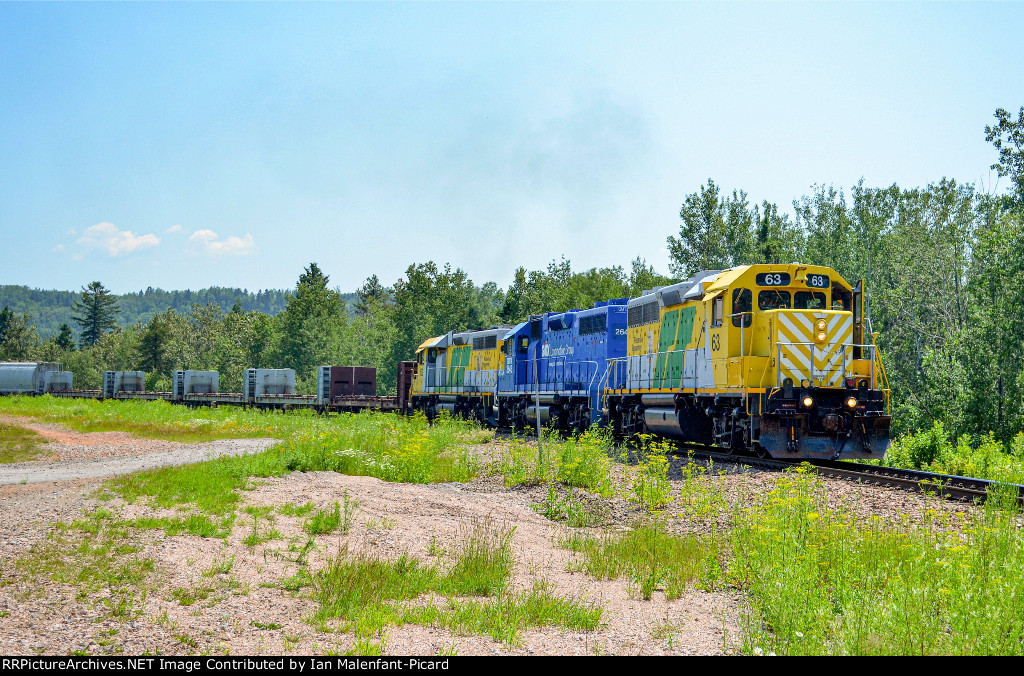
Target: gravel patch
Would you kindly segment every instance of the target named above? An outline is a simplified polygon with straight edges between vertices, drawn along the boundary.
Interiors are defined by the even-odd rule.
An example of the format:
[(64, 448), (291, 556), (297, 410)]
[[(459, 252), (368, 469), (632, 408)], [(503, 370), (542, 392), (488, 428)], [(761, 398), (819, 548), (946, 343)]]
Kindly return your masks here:
[[(161, 467), (194, 463), (222, 456), (233, 456), (259, 452), (277, 443), (276, 439), (257, 438), (251, 439), (218, 440), (199, 444), (184, 444), (173, 442), (159, 442), (166, 450), (153, 451), (154, 443), (122, 444), (116, 447), (119, 451), (113, 457), (101, 455), (88, 460), (47, 462), (36, 461), (0, 465), (0, 485), (64, 481), (112, 476)], [(57, 444), (51, 444), (50, 450), (62, 453)]]
[[(546, 627), (524, 631), (520, 645), (509, 646), (485, 636), (462, 636), (436, 627), (390, 627), (382, 638), (387, 654), (435, 655), (443, 651), (461, 654), (674, 654), (725, 654), (735, 652), (742, 596), (732, 592), (711, 593), (693, 590), (670, 602), (658, 591), (649, 602), (631, 597), (627, 580), (598, 580), (567, 570), (576, 555), (556, 545), (571, 530), (538, 514), (534, 507), (545, 501), (546, 486), (506, 488), (499, 477), (482, 477), (466, 484), (410, 485), (326, 472), (299, 473), (254, 481), (252, 490), (245, 491), (233, 532), (225, 539), (180, 535), (168, 537), (160, 530), (136, 531), (131, 536), (140, 556), (154, 561), (154, 571), (142, 586), (134, 617), (112, 617), (103, 597), (82, 597), (76, 587), (28, 576), (14, 564), (60, 522), (68, 523), (99, 505), (127, 519), (143, 516), (180, 516), (182, 512), (94, 499), (100, 476), (168, 464), (257, 451), (275, 440), (241, 439), (198, 444), (173, 444), (157, 452), (144, 441), (76, 445), (124, 455), (60, 463), (28, 463), (0, 468), (0, 483), (9, 471), (15, 483), (0, 488), (0, 654), (142, 653), (320, 654), (350, 650), (356, 637), (328, 625), (326, 632), (306, 621), (317, 606), (308, 586), (289, 589), (286, 582), (302, 570), (317, 571), (342, 549), (392, 558), (407, 554), (441, 566), (469, 530), (483, 521), (515, 530), (511, 540), (515, 561), (512, 589), (528, 589), (540, 579), (558, 595), (602, 608), (602, 626), (587, 633)], [(730, 526), (733, 512), (772, 488), (780, 474), (729, 463), (709, 468), (710, 493), (720, 496), (720, 510), (696, 519), (684, 508), (683, 458), (674, 458), (671, 468), (673, 503), (666, 511), (671, 529), (678, 532), (722, 531)], [(910, 493), (834, 479), (819, 479), (831, 505), (884, 519), (924, 519), (928, 513), (960, 512), (974, 508)], [(311, 503), (324, 510), (346, 498), (359, 503), (349, 534), (319, 535), (307, 551), (302, 517), (282, 514), (282, 507)], [(641, 518), (644, 512), (624, 497), (605, 499), (576, 494), (595, 509), (605, 527), (623, 527)], [(250, 547), (244, 541), (254, 533), (270, 535), (275, 537)], [(267, 508), (268, 516), (254, 520), (242, 507)], [(16, 484), (27, 475), (51, 483)]]

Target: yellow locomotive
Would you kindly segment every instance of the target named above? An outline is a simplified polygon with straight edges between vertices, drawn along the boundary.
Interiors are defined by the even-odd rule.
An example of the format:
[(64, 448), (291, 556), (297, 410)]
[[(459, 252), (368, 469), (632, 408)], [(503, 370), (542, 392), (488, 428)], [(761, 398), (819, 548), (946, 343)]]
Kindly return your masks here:
[(889, 390), (877, 345), (864, 324), (863, 280), (854, 287), (827, 266), (764, 264), (701, 272), (686, 281), (652, 290), (627, 302), (628, 355), (610, 360), (604, 391), (604, 417), (619, 435), (651, 433), (679, 440), (734, 449), (749, 449), (778, 458), (882, 458), (889, 445)]
[(416, 351), (415, 371), (410, 392), (410, 406), (415, 411), (423, 411), (431, 420), (444, 409), (451, 414), (494, 424), (494, 401), (498, 375), (504, 367), (504, 336), (509, 327), (496, 327), (488, 329), (450, 333), (425, 340)]

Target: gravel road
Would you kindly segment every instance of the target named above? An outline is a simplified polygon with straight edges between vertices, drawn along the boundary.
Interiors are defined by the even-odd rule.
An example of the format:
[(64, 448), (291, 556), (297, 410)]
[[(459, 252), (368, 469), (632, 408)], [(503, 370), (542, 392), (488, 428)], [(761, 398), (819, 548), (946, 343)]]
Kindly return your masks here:
[(129, 473), (160, 467), (185, 464), (207, 460), (222, 456), (242, 455), (261, 451), (277, 443), (277, 439), (258, 438), (248, 439), (219, 440), (200, 444), (179, 444), (172, 442), (161, 442), (162, 446), (173, 446), (169, 449), (132, 456), (100, 457), (81, 461), (33, 462), (16, 463), (0, 465), (0, 485), (64, 481), (91, 478), (97, 478)]

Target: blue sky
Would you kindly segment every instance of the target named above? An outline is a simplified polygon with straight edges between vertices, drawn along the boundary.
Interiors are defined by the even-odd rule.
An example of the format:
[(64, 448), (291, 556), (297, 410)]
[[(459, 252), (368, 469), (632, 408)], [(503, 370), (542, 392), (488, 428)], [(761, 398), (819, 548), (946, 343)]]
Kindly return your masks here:
[(890, 3), (292, 4), (0, 4), (0, 283), (75, 290), (97, 278), (115, 291), (236, 286), (252, 288), (292, 288), (303, 266), (316, 260), (342, 290), (354, 290), (373, 272), (389, 285), (413, 262), (451, 262), (476, 280), (508, 284), (517, 265), (536, 270), (564, 254), (578, 268), (623, 265), (638, 255), (667, 272), (666, 236), (677, 232), (679, 204), (709, 178), (785, 208), (816, 184), (921, 185), (948, 177), (993, 189), (995, 152), (983, 137), (995, 109), (1024, 106), (1024, 3)]

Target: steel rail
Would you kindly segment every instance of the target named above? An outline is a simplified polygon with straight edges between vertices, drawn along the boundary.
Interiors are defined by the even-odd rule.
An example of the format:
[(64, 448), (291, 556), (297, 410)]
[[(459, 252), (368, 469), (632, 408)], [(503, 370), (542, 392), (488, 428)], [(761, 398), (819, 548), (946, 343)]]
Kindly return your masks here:
[[(896, 488), (921, 493), (930, 493), (942, 498), (970, 502), (983, 502), (987, 499), (989, 489), (996, 486), (1009, 486), (1017, 491), (1017, 502), (1024, 506), (1024, 485), (1003, 483), (998, 481), (928, 472), (919, 470), (869, 465), (848, 461), (806, 460), (787, 460), (717, 452), (706, 446), (677, 442), (678, 447), (697, 458), (703, 458), (720, 462), (758, 467), (770, 470), (785, 470), (797, 467), (806, 462), (818, 476), (855, 481), (867, 485)], [(533, 435), (520, 435), (508, 428), (496, 428), (496, 436), (530, 438)]]
[(1018, 504), (1024, 504), (1024, 484), (1005, 484), (998, 481), (928, 472), (918, 470), (869, 465), (846, 461), (809, 460), (793, 461), (714, 452), (703, 446), (683, 445), (703, 457), (722, 462), (728, 462), (781, 470), (795, 468), (806, 461), (819, 476), (857, 481), (864, 484), (903, 489), (923, 493), (931, 493), (943, 498), (972, 502), (984, 502), (987, 498), (989, 489), (998, 486), (1009, 486), (1016, 490)]

